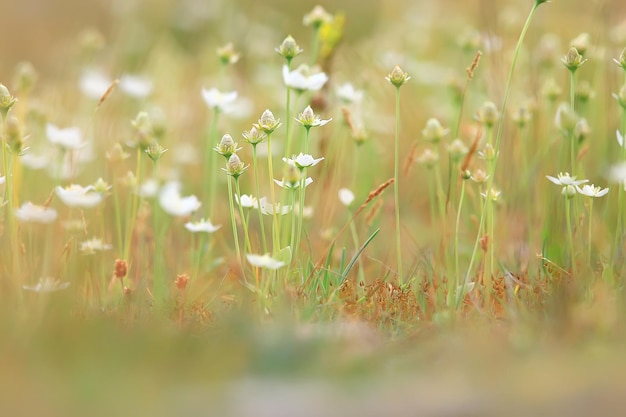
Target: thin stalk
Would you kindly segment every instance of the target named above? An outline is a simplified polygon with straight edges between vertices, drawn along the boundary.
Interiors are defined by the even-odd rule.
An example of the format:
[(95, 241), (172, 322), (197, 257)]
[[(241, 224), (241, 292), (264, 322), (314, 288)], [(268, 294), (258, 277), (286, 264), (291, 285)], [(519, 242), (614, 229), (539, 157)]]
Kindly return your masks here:
[(461, 184), (461, 188), (458, 207), (457, 211), (455, 229), (455, 241), (454, 245), (455, 255), (455, 272), (453, 282), (453, 286), (448, 289), (450, 295), (448, 298), (448, 306), (452, 306), (452, 301), (457, 299), (456, 291), (458, 287), (459, 283), (460, 274), (459, 257), (459, 231), (460, 221), (461, 215), (465, 192), (465, 186), (466, 180), (463, 180)]
[(593, 204), (594, 200), (592, 196), (589, 201), (589, 205), (588, 232), (588, 262), (589, 266), (591, 266), (591, 262), (592, 242), (592, 224)]
[(402, 266), (401, 240), (399, 194), (399, 139), (400, 117), (400, 88), (396, 86), (396, 91), (395, 110), (396, 114), (395, 127), (395, 141), (394, 164), (394, 192), (395, 214), (396, 241), (397, 259), (397, 266), (398, 280), (401, 287), (404, 283), (404, 278)]
[(276, 252), (280, 249), (280, 245), (279, 238), (280, 238), (278, 221), (276, 209), (276, 203), (274, 183), (273, 179), (274, 179), (272, 159), (271, 139), (271, 135), (270, 133), (267, 134), (268, 150), (268, 166), (270, 189), (271, 202), (273, 209), (273, 227), (272, 231), (273, 241), (273, 251)]
[[(253, 146), (253, 168), (254, 172), (256, 193), (257, 205), (257, 211), (259, 219), (260, 228), (262, 240), (263, 249), (263, 253), (267, 253), (268, 250), (264, 227), (263, 216), (261, 212), (260, 193), (259, 180), (257, 160), (257, 154), (256, 143)], [(272, 181), (272, 179), (269, 180)]]
[[(238, 204), (240, 217), (244, 228), (245, 244), (247, 252), (250, 253), (252, 252), (249, 236), (248, 229), (247, 220), (243, 212), (243, 208), (241, 204)], [(241, 194), (240, 190), (239, 181), (237, 177), (234, 178), (236, 192), (238, 201), (241, 202)]]
[(572, 274), (576, 276), (576, 268), (574, 247), (574, 243), (572, 227), (571, 218), (571, 199), (566, 197), (566, 218), (568, 233), (568, 242), (570, 253), (570, 260), (572, 268)]
[(217, 130), (219, 115), (220, 114), (219, 109), (215, 106), (213, 118), (211, 122), (208, 135), (205, 146), (205, 160), (203, 168), (203, 178), (210, 178), (208, 194), (209, 212), (209, 218), (213, 217), (216, 200), (215, 195), (216, 197), (217, 182), (218, 176), (212, 171), (217, 167), (216, 154), (212, 149), (215, 142), (216, 143)]
[[(126, 234), (124, 245), (124, 257), (123, 259), (130, 263), (130, 259), (129, 258), (133, 232), (137, 215), (138, 206), (139, 200), (138, 190), (133, 190), (133, 196), (130, 217), (130, 222), (127, 229)], [(135, 176), (137, 185), (141, 183), (142, 159), (142, 153), (138, 148), (137, 152), (136, 167), (136, 172)]]
[(233, 236), (237, 257), (240, 263), (242, 269), (243, 271), (243, 260), (242, 258), (238, 240), (237, 225), (236, 226), (235, 212), (233, 198), (231, 176), (229, 175), (227, 179), (228, 187), (229, 206), (230, 210), (231, 217), (231, 221)]
[[(295, 260), (299, 247), (302, 234), (303, 216), (304, 207), (305, 199), (305, 190), (307, 170), (306, 168), (302, 168), (300, 172), (299, 199), (298, 228), (297, 232), (296, 245), (295, 249), (293, 247), (294, 258)], [(305, 127), (305, 153), (308, 153), (308, 145), (309, 141), (310, 127)]]
[[(152, 198), (152, 205), (153, 229), (154, 246), (153, 259), (153, 295), (158, 302), (164, 301), (165, 294), (167, 289), (164, 276), (164, 259), (162, 255), (163, 251), (163, 237), (160, 230), (158, 198)], [(153, 178), (158, 178), (157, 171), (157, 162), (153, 161)]]

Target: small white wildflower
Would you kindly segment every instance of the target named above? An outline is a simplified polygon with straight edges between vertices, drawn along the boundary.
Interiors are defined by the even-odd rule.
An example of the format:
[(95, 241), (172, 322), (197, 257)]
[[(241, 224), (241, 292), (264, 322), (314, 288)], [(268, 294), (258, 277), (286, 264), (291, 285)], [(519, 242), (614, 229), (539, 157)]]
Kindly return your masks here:
[(207, 89), (202, 88), (202, 94), (203, 98), (206, 103), (211, 109), (215, 109), (219, 110), (223, 112), (228, 112), (233, 104), (237, 98), (237, 92), (235, 91), (223, 93), (215, 88)]
[(310, 106), (307, 106), (303, 112), (299, 114), (295, 120), (303, 126), (308, 129), (312, 127), (319, 127), (323, 126), (333, 120), (331, 119), (324, 120), (320, 118), (320, 116), (315, 114)]
[(159, 202), (164, 211), (173, 216), (180, 217), (184, 217), (189, 215), (198, 210), (201, 205), (201, 203), (194, 194), (186, 197), (181, 197), (180, 192), (180, 183), (173, 181), (165, 184), (162, 188), (159, 194)]
[(102, 194), (94, 191), (94, 187), (90, 185), (85, 187), (76, 184), (72, 184), (65, 187), (57, 186), (55, 190), (57, 195), (66, 206), (73, 207), (79, 207), (86, 208), (93, 207), (99, 204), (103, 200)]
[(159, 191), (159, 181), (153, 178), (147, 178), (138, 188), (137, 193), (140, 197), (147, 198), (155, 198)]
[(257, 208), (258, 206), (257, 198), (251, 195), (247, 195), (245, 194), (241, 195), (241, 199), (237, 194), (235, 194), (235, 198), (236, 202), (244, 208)]
[(363, 91), (359, 90), (356, 90), (352, 84), (347, 82), (337, 87), (336, 92), (337, 97), (347, 104), (356, 103), (360, 103), (363, 98)]
[(124, 74), (120, 79), (119, 87), (123, 91), (128, 95), (134, 98), (141, 99), (148, 97), (151, 93), (153, 89), (153, 83), (148, 79), (144, 77), (128, 74)]
[(498, 201), (501, 195), (501, 191), (497, 189), (492, 187), (489, 192), (490, 193), (482, 192), (481, 191), (481, 196), (485, 198), (489, 198), (490, 200), (494, 202)]
[(338, 197), (340, 201), (344, 206), (349, 207), (353, 202), (355, 198), (355, 197), (354, 193), (350, 190), (346, 188), (341, 188), (338, 192)]
[(282, 160), (289, 165), (297, 168), (301, 170), (304, 168), (312, 167), (316, 165), (320, 162), (325, 159), (324, 157), (316, 158), (309, 154), (301, 153), (291, 158), (287, 158), (283, 157)]
[(195, 222), (187, 222), (184, 227), (191, 232), (194, 233), (200, 232), (213, 233), (220, 229), (222, 225), (214, 225), (207, 219), (204, 218), (199, 221)]
[(20, 154), (20, 158), (23, 166), (33, 170), (38, 170), (43, 169), (49, 166), (51, 159), (47, 154), (36, 155), (31, 153), (25, 153), (21, 155)]
[(60, 282), (59, 280), (49, 277), (39, 279), (38, 284), (32, 285), (23, 285), (23, 289), (30, 291), (43, 293), (59, 291), (68, 288), (70, 284), (69, 282)]
[(83, 141), (82, 130), (78, 127), (72, 127), (61, 129), (51, 123), (47, 123), (46, 128), (46, 134), (48, 139), (51, 143), (59, 146), (65, 149), (72, 150), (79, 150), (87, 144)]
[(95, 70), (91, 69), (83, 72), (79, 80), (79, 88), (84, 95), (95, 100), (99, 100), (109, 88), (113, 80), (100, 70)]
[(576, 190), (581, 194), (591, 198), (596, 198), (601, 197), (607, 194), (609, 190), (608, 188), (604, 188), (598, 187), (593, 184), (589, 185), (590, 184), (585, 184), (582, 188), (576, 185)]
[(52, 208), (33, 204), (30, 202), (25, 202), (21, 207), (16, 210), (15, 215), (18, 220), (22, 222), (26, 222), (41, 223), (45, 224), (53, 222), (57, 217), (57, 211)]
[(272, 215), (275, 213), (279, 215), (285, 215), (292, 211), (292, 207), (288, 205), (282, 205), (281, 203), (277, 203), (273, 204), (269, 203), (265, 197), (260, 198), (261, 213), (265, 215)]
[(621, 183), (626, 180), (626, 161), (618, 164), (611, 166), (608, 173), (608, 177), (611, 182)]
[(282, 70), (283, 74), (283, 78), (285, 85), (298, 91), (306, 91), (304, 90), (315, 91), (320, 90), (328, 80), (328, 76), (323, 72), (311, 72), (308, 66), (304, 65), (299, 66), (296, 70), (290, 72), (286, 64), (284, 65)]
[(251, 254), (247, 254), (246, 257), (250, 264), (256, 267), (274, 270), (278, 269), (286, 265), (285, 262), (280, 261), (273, 258), (268, 254), (261, 255)]
[(112, 249), (112, 245), (104, 243), (101, 238), (93, 238), (86, 241), (80, 243), (80, 250), (83, 254), (88, 255), (92, 255), (100, 251), (106, 251)]
[[(292, 190), (301, 188), (300, 187), (300, 181), (293, 182), (286, 180), (283, 177), (283, 180), (280, 180), (274, 179), (274, 181), (279, 187), (287, 189), (292, 189)], [(308, 177), (305, 181), (305, 187), (309, 186), (313, 181), (312, 177)]]
[(576, 180), (576, 177), (571, 177), (567, 171), (566, 173), (558, 173), (557, 178), (550, 176), (545, 176), (548, 180), (557, 185), (568, 186), (577, 186), (585, 183), (589, 181), (588, 179), (582, 180)]

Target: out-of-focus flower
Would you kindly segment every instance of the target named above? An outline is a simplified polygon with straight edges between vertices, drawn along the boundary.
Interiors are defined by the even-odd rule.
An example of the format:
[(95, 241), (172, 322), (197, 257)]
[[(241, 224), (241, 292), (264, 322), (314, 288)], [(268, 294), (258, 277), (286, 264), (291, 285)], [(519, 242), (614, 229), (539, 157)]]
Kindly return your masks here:
[(57, 211), (52, 208), (44, 206), (35, 205), (30, 202), (25, 202), (21, 207), (16, 210), (15, 215), (18, 220), (22, 222), (26, 222), (41, 223), (45, 224), (53, 222), (57, 217)]
[(131, 97), (139, 99), (143, 99), (147, 97), (152, 93), (153, 87), (153, 83), (147, 78), (136, 75), (124, 74), (120, 79), (119, 86), (122, 91)]
[(312, 72), (308, 66), (304, 65), (299, 66), (296, 70), (290, 71), (288, 67), (284, 64), (283, 69), (283, 78), (285, 85), (298, 91), (317, 91), (321, 89), (328, 80), (328, 76), (323, 72)]
[(46, 134), (48, 139), (51, 143), (59, 146), (65, 149), (72, 150), (80, 149), (86, 145), (83, 139), (82, 130), (78, 127), (71, 127), (62, 129), (50, 123), (46, 124)]
[(102, 194), (95, 191), (93, 186), (91, 185), (85, 187), (75, 184), (73, 184), (65, 187), (57, 186), (55, 190), (57, 195), (66, 206), (86, 208), (97, 206), (103, 199)]
[(80, 243), (80, 250), (83, 254), (88, 255), (93, 255), (97, 252), (106, 251), (112, 249), (112, 245), (104, 243), (104, 241), (100, 238), (93, 238)]
[(289, 165), (297, 168), (301, 170), (301, 169), (315, 166), (324, 159), (324, 157), (316, 158), (309, 154), (301, 153), (291, 158), (287, 158), (283, 157), (283, 161)]
[(192, 195), (184, 197), (181, 196), (180, 191), (181, 185), (177, 182), (173, 181), (165, 184), (162, 188), (159, 194), (159, 202), (164, 211), (172, 216), (181, 217), (188, 216), (200, 208), (201, 203), (194, 194)]
[(247, 254), (246, 257), (249, 263), (253, 266), (266, 269), (275, 270), (280, 268), (286, 265), (285, 262), (280, 261), (273, 258), (268, 254), (261, 255), (253, 254)]
[(37, 284), (33, 285), (23, 285), (23, 289), (30, 291), (44, 293), (53, 292), (65, 289), (69, 287), (70, 283), (68, 282), (62, 282), (56, 279), (50, 277), (46, 277), (40, 279)]
[(203, 98), (206, 103), (211, 109), (215, 109), (227, 113), (237, 98), (238, 95), (236, 91), (223, 93), (215, 88), (207, 89), (202, 88), (202, 94)]
[(338, 197), (340, 201), (344, 206), (349, 207), (353, 202), (355, 198), (355, 197), (354, 193), (350, 190), (346, 188), (341, 188), (338, 192)]
[(194, 222), (188, 222), (184, 225), (186, 229), (193, 233), (204, 232), (209, 233), (213, 233), (220, 229), (222, 225), (214, 225), (207, 219), (202, 218), (200, 221)]
[(359, 90), (356, 90), (352, 84), (347, 82), (337, 87), (336, 91), (337, 97), (347, 104), (356, 103), (360, 103), (363, 98), (363, 91)]

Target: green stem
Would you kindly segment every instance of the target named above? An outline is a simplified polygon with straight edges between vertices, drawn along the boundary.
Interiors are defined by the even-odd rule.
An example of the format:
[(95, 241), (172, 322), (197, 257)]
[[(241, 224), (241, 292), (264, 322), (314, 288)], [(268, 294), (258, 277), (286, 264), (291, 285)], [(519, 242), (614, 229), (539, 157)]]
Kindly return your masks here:
[(276, 203), (274, 181), (274, 177), (272, 159), (273, 159), (271, 145), (271, 134), (267, 133), (268, 150), (267, 148), (268, 156), (268, 166), (270, 189), (271, 202), (269, 203), (272, 205), (273, 227), (272, 231), (273, 243), (273, 251), (277, 253), (280, 249), (280, 244), (279, 240), (280, 238), (278, 221), (276, 209)]
[(237, 198), (240, 204), (238, 204), (240, 217), (243, 225), (244, 231), (246, 249), (248, 253), (252, 252), (249, 238), (248, 227), (246, 219), (244, 215), (243, 208), (241, 204), (241, 195), (239, 183), (238, 178), (234, 178), (235, 186), (236, 190)]
[(232, 180), (230, 174), (227, 179), (228, 187), (229, 206), (230, 210), (231, 217), (231, 221), (233, 236), (237, 257), (240, 263), (243, 272), (243, 259), (241, 255), (238, 238), (237, 228), (235, 214), (234, 204), (233, 199), (232, 184)]
[[(130, 263), (130, 259), (129, 259), (133, 233), (134, 228), (137, 215), (139, 198), (138, 189), (130, 191), (134, 193), (133, 194), (132, 204), (130, 216), (130, 219), (126, 233), (126, 236), (124, 246), (124, 257), (123, 259)], [(138, 148), (137, 152), (136, 167), (136, 172), (135, 177), (137, 186), (141, 182), (142, 160), (142, 153)]]
[[(217, 182), (218, 176), (214, 171), (217, 163), (216, 158), (216, 152), (213, 151), (213, 146), (217, 141), (217, 130), (219, 115), (219, 110), (216, 106), (214, 110), (214, 115), (210, 125), (209, 132), (205, 146), (205, 160), (203, 168), (203, 178), (210, 178), (208, 195), (209, 213), (209, 218), (213, 218), (214, 208), (215, 210)], [(206, 199), (206, 194), (204, 194)]]
[(259, 177), (258, 173), (257, 154), (256, 143), (253, 146), (253, 168), (254, 172), (256, 193), (257, 205), (257, 213), (258, 213), (263, 249), (263, 253), (267, 253), (267, 243), (265, 233), (263, 218), (261, 211), (260, 196)]
[(395, 129), (395, 141), (394, 164), (394, 192), (395, 214), (396, 243), (397, 257), (397, 271), (399, 284), (402, 287), (404, 283), (404, 277), (402, 267), (401, 239), (400, 218), (399, 193), (399, 140), (400, 118), (400, 88), (396, 86), (395, 114), (396, 112)]
[(455, 273), (453, 281), (453, 286), (448, 289), (449, 294), (448, 301), (448, 306), (451, 306), (454, 299), (455, 303), (459, 297), (456, 293), (459, 283), (460, 274), (459, 257), (459, 231), (460, 221), (464, 197), (465, 191), (465, 186), (466, 180), (463, 180), (461, 184), (461, 188), (458, 207), (457, 211), (455, 227), (455, 242), (454, 246), (455, 250)]
[(574, 243), (572, 227), (571, 218), (571, 199), (566, 196), (566, 218), (568, 234), (568, 241), (570, 253), (570, 259), (572, 270), (572, 274), (576, 276), (576, 267), (574, 247)]
[(593, 197), (591, 197), (589, 202), (590, 206), (589, 205), (588, 234), (588, 262), (589, 266), (591, 266), (591, 262), (592, 242), (592, 224), (593, 202)]

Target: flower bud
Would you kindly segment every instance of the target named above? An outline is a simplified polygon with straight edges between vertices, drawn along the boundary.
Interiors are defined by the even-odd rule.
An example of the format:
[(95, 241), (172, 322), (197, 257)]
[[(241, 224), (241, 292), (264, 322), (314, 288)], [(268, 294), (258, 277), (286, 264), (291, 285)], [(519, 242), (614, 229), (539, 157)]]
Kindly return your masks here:
[(582, 103), (588, 102), (590, 98), (591, 98), (595, 95), (590, 83), (586, 80), (583, 80), (578, 83), (576, 87), (575, 96), (576, 100)]
[(517, 125), (521, 129), (525, 127), (532, 119), (532, 115), (528, 107), (524, 106), (520, 106), (517, 111), (512, 114), (512, 118)]
[(577, 191), (574, 185), (568, 185), (564, 187), (563, 186), (561, 194), (567, 199), (571, 199), (572, 198), (576, 195)]
[(422, 134), (426, 140), (436, 144), (440, 142), (443, 137), (449, 133), (449, 129), (445, 129), (441, 124), (438, 119), (434, 118), (430, 118), (427, 122), (425, 127), (422, 131)]
[(471, 176), (471, 180), (477, 183), (484, 183), (488, 180), (489, 176), (484, 170), (480, 169), (477, 169)]
[(0, 113), (3, 117), (7, 117), (6, 116), (13, 105), (17, 102), (17, 98), (13, 97), (10, 93), (6, 86), (0, 83)]
[(437, 152), (430, 149), (426, 149), (415, 159), (418, 163), (423, 165), (427, 168), (430, 169), (436, 165), (439, 160), (439, 156)]
[(265, 133), (261, 132), (257, 129), (258, 128), (254, 126), (248, 131), (244, 131), (242, 135), (244, 138), (244, 140), (252, 145), (256, 145), (263, 142), (266, 138), (266, 137)]
[(545, 97), (548, 101), (553, 102), (562, 94), (562, 90), (554, 79), (550, 77), (545, 83), (542, 88), (541, 92), (543, 97)]
[(447, 147), (447, 149), (453, 162), (457, 162), (467, 154), (469, 150), (465, 145), (461, 139), (457, 138), (452, 141)]
[(285, 173), (284, 180), (288, 185), (289, 187), (293, 188), (297, 187), (299, 182), (301, 178), (300, 171), (296, 166), (292, 165), (287, 165), (286, 171)]
[(572, 110), (568, 104), (564, 103), (559, 106), (557, 110), (555, 118), (555, 124), (557, 128), (565, 132), (571, 132), (574, 130), (575, 126), (579, 119), (577, 114)]
[(470, 170), (466, 169), (460, 173), (461, 178), (464, 180), (468, 180), (472, 178), (472, 175)]
[(567, 53), (562, 59), (563, 64), (572, 72), (574, 72), (587, 61), (579, 52), (576, 47), (572, 46)]
[(92, 184), (93, 190), (96, 192), (103, 194), (109, 191), (112, 187), (111, 185), (110, 185), (105, 181), (101, 178), (99, 178), (96, 182)]
[(574, 136), (576, 140), (580, 143), (586, 138), (588, 137), (591, 132), (591, 129), (586, 119), (582, 118), (577, 121), (577, 122), (574, 128)]
[(324, 23), (331, 23), (333, 20), (333, 16), (329, 13), (320, 5), (316, 5), (311, 12), (310, 12), (303, 17), (303, 24), (306, 26), (311, 26), (317, 29)]
[(247, 168), (237, 155), (237, 154), (233, 153), (230, 157), (228, 161), (224, 170), (228, 175), (230, 175), (236, 179), (244, 172)]
[(29, 62), (22, 62), (17, 65), (14, 77), (14, 86), (19, 93), (24, 94), (28, 94), (32, 89), (37, 81), (38, 75), (32, 64)]
[(258, 129), (269, 135), (270, 134), (279, 127), (281, 126), (280, 120), (275, 118), (272, 112), (268, 109), (263, 112), (263, 113), (258, 121), (254, 126)]
[(143, 112), (139, 112), (135, 119), (131, 123), (131, 124), (135, 131), (136, 141), (137, 145), (143, 150), (147, 148), (153, 140), (153, 132), (152, 123), (150, 117), (147, 112), (141, 111)]
[(227, 160), (238, 150), (237, 146), (230, 134), (224, 134), (220, 142), (214, 149), (218, 153), (224, 156)]
[(283, 41), (279, 47), (274, 49), (281, 55), (289, 62), (298, 55), (303, 52), (303, 49), (299, 47), (294, 38), (289, 34)]
[(487, 101), (479, 108), (477, 114), (476, 119), (486, 127), (489, 128), (493, 127), (500, 117), (499, 112), (495, 104), (491, 101)]
[(157, 162), (168, 149), (165, 148), (157, 142), (153, 141), (145, 150), (146, 153), (151, 160), (155, 163)]
[(233, 44), (229, 42), (225, 45), (221, 47), (217, 48), (216, 52), (221, 64), (225, 66), (230, 64), (234, 64), (239, 61), (240, 56), (241, 55), (235, 52)]
[(20, 155), (24, 149), (24, 138), (19, 120), (15, 116), (11, 116), (7, 118), (5, 126), (5, 140), (11, 152), (17, 155)]
[(396, 87), (398, 88), (407, 82), (411, 77), (398, 66), (396, 65), (390, 74), (386, 78), (386, 80)]

